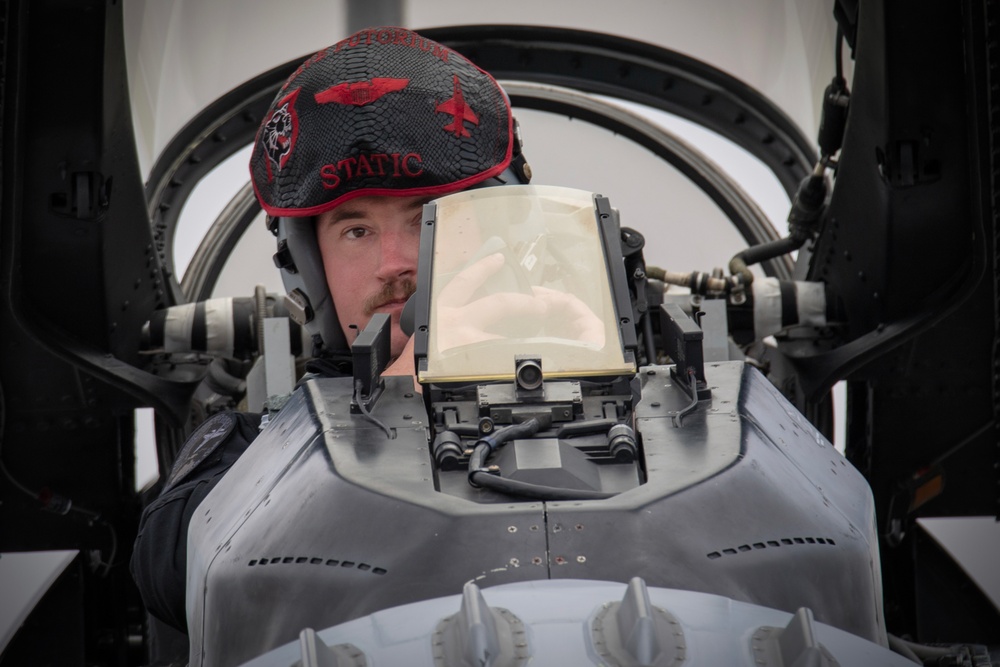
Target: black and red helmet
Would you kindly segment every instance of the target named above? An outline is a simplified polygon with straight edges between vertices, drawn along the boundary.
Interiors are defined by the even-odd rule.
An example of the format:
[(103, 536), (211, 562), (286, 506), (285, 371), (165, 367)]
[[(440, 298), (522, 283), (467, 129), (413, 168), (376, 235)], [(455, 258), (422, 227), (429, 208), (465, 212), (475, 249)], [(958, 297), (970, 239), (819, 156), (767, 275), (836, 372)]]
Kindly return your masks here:
[(253, 186), (261, 205), (270, 216), (302, 217), (320, 214), (353, 197), (365, 195), (441, 195), (462, 190), (505, 171), (517, 151), (513, 120), (507, 97), (495, 80), (457, 52), (402, 27), (379, 27), (362, 30), (313, 55), (290, 76), (273, 101), (258, 131), (250, 163)]
[(257, 133), (250, 162), (251, 179), (257, 197), (279, 242), (275, 260), (290, 298), (285, 301), (292, 315), (316, 342), (315, 353), (324, 355), (348, 350), (327, 285), (322, 259), (315, 240), (314, 217), (358, 196), (440, 196), (469, 188), (530, 181), (530, 171), (521, 153), (517, 127), (505, 92), (490, 75), (453, 50), (401, 27), (376, 27), (362, 30), (311, 56), (291, 75), (275, 97)]

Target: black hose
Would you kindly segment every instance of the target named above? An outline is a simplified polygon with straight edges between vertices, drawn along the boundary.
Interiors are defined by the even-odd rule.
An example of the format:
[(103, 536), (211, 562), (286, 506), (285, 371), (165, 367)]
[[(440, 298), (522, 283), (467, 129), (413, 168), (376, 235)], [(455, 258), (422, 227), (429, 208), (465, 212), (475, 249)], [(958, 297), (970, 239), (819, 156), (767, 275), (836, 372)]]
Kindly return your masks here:
[[(739, 277), (745, 286), (749, 286), (753, 281), (753, 276), (748, 267), (798, 250), (811, 236), (815, 225), (823, 211), (827, 193), (827, 188), (824, 174), (825, 168), (824, 163), (817, 163), (812, 173), (802, 180), (793, 198), (788, 218), (790, 234), (786, 237), (750, 247), (733, 256), (729, 263), (730, 273)], [(842, 136), (843, 130), (834, 128), (835, 136)]]
[(484, 443), (476, 445), (473, 450), (468, 463), (468, 480), (471, 486), (480, 486), (474, 480), (474, 475), (478, 472), (487, 472), (485, 465), (486, 458), (491, 451), (490, 447)]
[(787, 236), (783, 238), (750, 247), (734, 255), (729, 264), (730, 274), (741, 276), (745, 285), (752, 284), (753, 276), (748, 267), (789, 253), (799, 249), (804, 244), (806, 237)]
[(542, 500), (572, 500), (603, 499), (611, 497), (617, 494), (594, 491), (554, 487), (507, 479), (491, 472), (484, 464), (489, 454), (511, 440), (521, 437), (533, 435), (543, 428), (539, 418), (535, 417), (518, 424), (511, 425), (483, 436), (478, 440), (469, 459), (468, 472), (469, 484), (477, 488), (486, 488), (510, 495), (524, 496)]
[(497, 449), (507, 442), (518, 437), (534, 435), (542, 428), (538, 418), (532, 418), (523, 422), (498, 429), (488, 434), (482, 435), (476, 443), (469, 459), (468, 470), (468, 478), (470, 485), (477, 487), (481, 485), (475, 482), (476, 473), (481, 473), (490, 476), (485, 464), (486, 459), (490, 453)]
[(481, 436), (477, 443), (477, 449), (480, 444), (488, 445), (490, 451), (494, 451), (507, 442), (516, 438), (533, 435), (543, 428), (540, 419), (536, 417), (534, 417), (523, 422), (515, 424), (496, 430), (491, 433)]

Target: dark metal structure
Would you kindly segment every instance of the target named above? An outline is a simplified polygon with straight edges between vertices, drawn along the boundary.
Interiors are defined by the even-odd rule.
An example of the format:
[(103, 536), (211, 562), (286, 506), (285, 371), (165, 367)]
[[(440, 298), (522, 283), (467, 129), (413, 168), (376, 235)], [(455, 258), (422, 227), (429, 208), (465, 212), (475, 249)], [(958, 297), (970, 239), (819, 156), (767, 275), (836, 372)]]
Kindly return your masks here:
[[(283, 65), (221, 97), (179, 133), (143, 185), (136, 162), (125, 72), (121, 3), (116, 0), (7, 0), (0, 8), (0, 407), (0, 553), (64, 549), (80, 553), (10, 644), (0, 664), (129, 665), (145, 661), (145, 613), (126, 568), (143, 498), (134, 491), (134, 407), (156, 408), (161, 469), (167, 469), (191, 424), (189, 402), (205, 371), (198, 365), (164, 379), (139, 353), (141, 327), (157, 309), (205, 297), (215, 262), (226, 254), (253, 213), (245, 200), (204, 267), (203, 287), (187, 295), (173, 273), (168, 250), (179, 210), (199, 178), (251, 139), (265, 107), (295, 63)], [(889, 2), (882, 0), (837, 0), (832, 6), (856, 66), (849, 110), (829, 202), (800, 256), (795, 276), (824, 282), (839, 299), (848, 317), (819, 342), (778, 341), (795, 374), (784, 389), (810, 417), (835, 381), (848, 380), (848, 460), (865, 476), (874, 493), (888, 631), (924, 642), (1000, 643), (1000, 619), (995, 608), (915, 522), (919, 517), (997, 515), (1000, 499), (998, 411), (1000, 407), (1000, 331), (997, 266), (1000, 177), (1000, 6), (992, 0)], [(668, 50), (608, 35), (522, 26), (477, 26), (423, 30), (498, 75), (632, 100), (694, 120), (735, 141), (765, 162), (791, 194), (817, 163), (816, 151), (780, 111), (738, 80)], [(774, 240), (748, 222), (753, 215), (723, 182), (627, 123), (546, 95), (513, 95), (514, 104), (575, 115), (649, 146), (705, 188), (753, 245)], [(766, 267), (775, 276), (792, 269), (776, 260)]]

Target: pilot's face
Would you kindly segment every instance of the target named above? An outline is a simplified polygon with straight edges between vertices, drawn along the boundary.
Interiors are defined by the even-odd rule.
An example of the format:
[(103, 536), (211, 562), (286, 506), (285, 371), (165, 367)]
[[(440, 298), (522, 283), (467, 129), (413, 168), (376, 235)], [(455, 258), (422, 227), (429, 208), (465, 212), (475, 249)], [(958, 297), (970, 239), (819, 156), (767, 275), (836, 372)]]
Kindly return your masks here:
[(390, 313), (392, 326), (391, 353), (393, 358), (399, 356), (408, 339), (399, 326), (400, 311), (415, 288), (422, 207), (430, 197), (389, 197), (369, 196), (353, 199), (318, 217), (316, 226), (318, 243), (323, 260), (327, 281), (346, 340), (351, 344), (375, 312)]

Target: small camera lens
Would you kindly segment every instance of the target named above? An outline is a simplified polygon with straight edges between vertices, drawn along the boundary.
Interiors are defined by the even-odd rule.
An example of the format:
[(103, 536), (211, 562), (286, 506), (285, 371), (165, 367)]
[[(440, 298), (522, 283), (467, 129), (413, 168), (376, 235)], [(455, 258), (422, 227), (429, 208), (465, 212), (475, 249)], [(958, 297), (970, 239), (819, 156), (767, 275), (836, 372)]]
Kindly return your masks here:
[(539, 388), (542, 384), (543, 378), (540, 364), (534, 360), (522, 360), (517, 365), (515, 376), (518, 386), (525, 390), (533, 390)]

